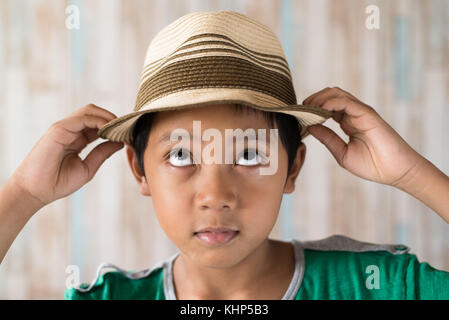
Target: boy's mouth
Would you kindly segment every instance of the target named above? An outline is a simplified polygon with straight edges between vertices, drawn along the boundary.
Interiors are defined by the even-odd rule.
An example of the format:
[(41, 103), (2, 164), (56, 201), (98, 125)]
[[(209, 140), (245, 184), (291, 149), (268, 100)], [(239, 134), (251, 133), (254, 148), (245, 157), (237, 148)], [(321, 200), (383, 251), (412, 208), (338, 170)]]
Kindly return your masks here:
[(228, 227), (205, 227), (207, 228), (203, 228), (195, 232), (195, 233), (208, 232), (230, 232), (237, 231), (237, 229)]
[(207, 245), (218, 245), (225, 244), (229, 242), (236, 237), (239, 232), (240, 231), (229, 228), (205, 228), (195, 232), (194, 231), (194, 236), (203, 243)]

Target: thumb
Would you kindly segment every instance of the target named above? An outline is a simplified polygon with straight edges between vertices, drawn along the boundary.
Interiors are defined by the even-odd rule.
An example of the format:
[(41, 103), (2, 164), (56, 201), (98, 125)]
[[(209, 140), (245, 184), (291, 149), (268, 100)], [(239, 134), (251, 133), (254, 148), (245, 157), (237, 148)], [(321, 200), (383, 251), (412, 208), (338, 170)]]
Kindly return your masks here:
[(109, 158), (112, 154), (121, 149), (125, 145), (121, 142), (113, 142), (109, 141), (100, 144), (93, 149), (83, 161), (88, 168), (89, 175), (88, 179), (91, 180), (99, 168), (107, 158)]
[(308, 127), (309, 133), (326, 146), (331, 153), (339, 164), (340, 166), (344, 166), (342, 164), (347, 145), (334, 131), (323, 125), (318, 124), (314, 125)]

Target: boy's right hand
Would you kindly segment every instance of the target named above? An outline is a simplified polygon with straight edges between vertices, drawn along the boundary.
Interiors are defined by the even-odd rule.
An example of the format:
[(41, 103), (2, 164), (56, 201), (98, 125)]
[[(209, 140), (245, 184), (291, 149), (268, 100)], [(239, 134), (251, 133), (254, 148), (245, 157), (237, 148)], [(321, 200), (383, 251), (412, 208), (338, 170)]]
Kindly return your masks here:
[(83, 161), (78, 154), (90, 143), (99, 138), (97, 134), (99, 128), (116, 117), (113, 113), (91, 104), (77, 110), (68, 117), (54, 123), (32, 149), (11, 177), (13, 183), (29, 196), (37, 200), (42, 207), (60, 198), (70, 195), (92, 179), (102, 163), (114, 153), (123, 147), (123, 143), (112, 142), (108, 141), (100, 144), (91, 151)]

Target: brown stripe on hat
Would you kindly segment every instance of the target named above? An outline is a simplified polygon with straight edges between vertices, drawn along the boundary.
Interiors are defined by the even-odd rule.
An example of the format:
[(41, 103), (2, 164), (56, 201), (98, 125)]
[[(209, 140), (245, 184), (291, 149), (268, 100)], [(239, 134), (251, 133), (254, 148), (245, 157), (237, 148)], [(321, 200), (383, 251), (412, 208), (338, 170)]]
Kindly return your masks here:
[[(228, 41), (235, 46), (246, 52), (258, 56), (278, 60), (283, 65), (288, 68), (288, 64), (284, 57), (277, 55), (264, 53), (259, 51), (252, 50), (247, 47), (243, 46), (229, 37), (224, 35), (213, 33), (203, 33), (191, 37), (186, 40), (180, 44), (180, 46), (184, 45), (189, 42), (193, 40), (204, 38), (216, 38)], [(151, 66), (163, 59), (163, 58), (153, 61), (146, 66)], [(147, 70), (145, 66), (144, 71)]]
[[(290, 73), (285, 71), (285, 69), (281, 67), (262, 62), (251, 57), (240, 51), (235, 50), (226, 48), (208, 48), (206, 47), (204, 48), (190, 51), (178, 54), (167, 59), (165, 62), (173, 61), (172, 63), (176, 61), (183, 60), (187, 58), (195, 58), (199, 56), (209, 56), (213, 55), (232, 56), (238, 58), (243, 58), (256, 64), (262, 66), (267, 69), (275, 71), (281, 73), (288, 78), (291, 79)], [(151, 76), (161, 68), (161, 66), (157, 66), (157, 68), (152, 69), (145, 73), (141, 78), (141, 83), (143, 83), (147, 78)], [(163, 65), (164, 68), (169, 63)]]
[[(250, 71), (261, 72), (261, 76), (267, 77), (271, 77), (272, 74), (279, 74), (274, 72), (274, 73), (259, 67), (251, 63), (244, 63), (245, 60), (240, 59), (229, 56), (209, 56), (206, 58), (201, 58), (186, 60), (189, 61), (196, 61), (196, 63), (190, 62), (179, 61), (178, 63), (165, 67), (166, 70), (178, 68), (180, 72), (188, 73), (186, 74), (190, 75), (195, 74), (199, 71), (191, 68), (204, 69), (213, 68), (208, 71), (213, 72), (221, 71), (225, 72), (229, 69), (237, 67), (243, 68), (249, 65), (251, 69), (245, 71)], [(285, 86), (291, 85), (291, 81), (285, 77), (282, 78), (282, 75), (279, 75), (281, 80)], [(218, 63), (229, 63), (233, 66), (222, 66), (216, 64)], [(242, 65), (238, 66), (233, 65), (239, 61)], [(284, 86), (280, 86), (278, 90), (283, 90)], [(152, 78), (158, 77), (155, 74)], [(159, 76), (162, 72), (162, 69), (159, 73)], [(241, 74), (244, 70), (240, 70)], [(273, 80), (277, 80), (275, 77)]]
[(161, 96), (180, 91), (189, 89), (210, 87), (211, 88), (246, 88), (265, 93), (275, 97), (286, 104), (296, 104), (296, 98), (291, 81), (281, 74), (265, 69), (245, 60), (232, 57), (220, 56), (210, 56), (176, 62), (159, 71), (156, 75), (146, 80), (144, 84), (140, 87), (134, 111), (138, 111), (143, 105), (156, 99)]
[[(144, 67), (143, 72), (142, 79), (153, 70), (159, 66), (164, 62), (172, 60), (174, 56), (178, 57), (177, 53), (185, 49), (195, 47), (201, 45), (219, 44), (225, 46), (233, 48), (239, 49), (239, 53), (247, 53), (247, 57), (255, 60), (261, 62), (263, 61), (279, 65), (286, 73), (290, 78), (290, 75), (287, 61), (283, 57), (276, 55), (259, 52), (245, 47), (228, 37), (223, 35), (211, 33), (204, 33), (206, 34), (201, 34), (191, 37), (182, 43), (180, 47), (170, 54), (168, 57), (159, 59), (148, 64)], [(194, 40), (202, 38), (217, 39), (223, 39), (227, 41), (208, 40), (198, 41), (193, 43), (185, 44)]]
[[(289, 70), (282, 67), (276, 66), (269, 63), (265, 63), (248, 55), (245, 53), (237, 50), (226, 48), (218, 48), (208, 46), (210, 47), (204, 47), (201, 49), (193, 50), (186, 52), (181, 53), (174, 56), (171, 56), (164, 61), (163, 67), (169, 64), (167, 62), (174, 60), (182, 60), (179, 58), (184, 58), (184, 60), (190, 56), (190, 58), (194, 58), (200, 56), (220, 55), (233, 56), (237, 58), (242, 58), (251, 61), (256, 64), (272, 70), (283, 74), (291, 80), (291, 76)], [(149, 77), (153, 75), (157, 69), (157, 68), (161, 68), (161, 64), (156, 67), (150, 69), (142, 75), (141, 79), (141, 83)], [(272, 62), (265, 58), (264, 61)]]

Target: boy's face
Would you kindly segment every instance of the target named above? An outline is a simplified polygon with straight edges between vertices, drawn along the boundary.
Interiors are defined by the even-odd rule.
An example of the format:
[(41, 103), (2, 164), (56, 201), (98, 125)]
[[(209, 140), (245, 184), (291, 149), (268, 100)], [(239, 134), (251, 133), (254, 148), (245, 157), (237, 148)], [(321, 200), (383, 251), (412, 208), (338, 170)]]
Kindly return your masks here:
[[(288, 157), (287, 153), (279, 138), (277, 143), (278, 159), (278, 168), (274, 175), (259, 175), (260, 165), (239, 165), (245, 161), (236, 152), (236, 146), (233, 147), (234, 164), (205, 163), (203, 159), (201, 164), (195, 166), (195, 160), (189, 160), (193, 150), (193, 141), (183, 146), (188, 156), (167, 155), (178, 142), (158, 142), (163, 135), (180, 128), (193, 132), (193, 120), (201, 121), (201, 133), (210, 128), (214, 128), (221, 132), (223, 158), (226, 149), (225, 129), (242, 129), (253, 128), (257, 134), (257, 129), (266, 129), (268, 143), (270, 139), (270, 127), (263, 115), (243, 112), (238, 113), (228, 105), (215, 105), (172, 111), (157, 112), (153, 120), (144, 157), (145, 178), (140, 171), (136, 154), (128, 143), (127, 154), (132, 171), (140, 185), (142, 194), (152, 197), (158, 220), (167, 235), (185, 256), (204, 266), (215, 267), (230, 267), (242, 260), (262, 244), (268, 237), (277, 219), (283, 193), (293, 193), (295, 180), (304, 161), (306, 149), (304, 144), (300, 145), (290, 173), (287, 178)], [(238, 231), (231, 241), (224, 244), (208, 244), (194, 233), (205, 227), (227, 227)], [(209, 141), (201, 140), (200, 145), (203, 150), (213, 139)], [(270, 148), (266, 147), (263, 152), (269, 152)], [(249, 145), (245, 139), (245, 148)]]

